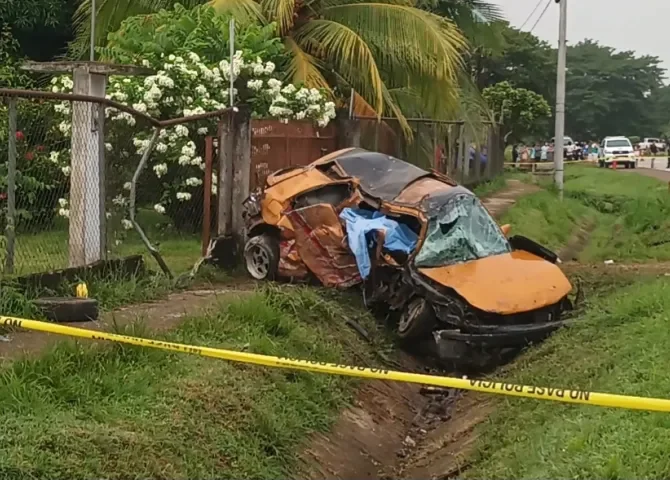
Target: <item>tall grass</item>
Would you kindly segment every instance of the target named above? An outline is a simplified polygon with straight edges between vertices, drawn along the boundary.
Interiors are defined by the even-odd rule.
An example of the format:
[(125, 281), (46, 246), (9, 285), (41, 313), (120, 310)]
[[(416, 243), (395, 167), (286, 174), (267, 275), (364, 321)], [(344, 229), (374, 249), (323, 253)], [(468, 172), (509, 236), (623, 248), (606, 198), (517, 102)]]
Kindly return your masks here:
[[(502, 399), (497, 400), (497, 412), (480, 428), (478, 450), (473, 468), (466, 475), (471, 478), (669, 478), (670, 470), (667, 454), (670, 444), (670, 418), (667, 414), (583, 406), (573, 406), (532, 400)], [(669, 311), (670, 307), (670, 283), (664, 278), (623, 288), (595, 300), (587, 314), (571, 328), (560, 332), (541, 346), (532, 350), (501, 378), (509, 382), (633, 395), (667, 398), (670, 387), (670, 377), (666, 374), (667, 352), (670, 347)]]
[[(19, 361), (5, 367), (0, 376), (0, 478), (24, 479), (153, 478), (200, 478), (205, 479), (286, 478), (294, 472), (297, 448), (313, 431), (326, 431), (338, 411), (350, 398), (353, 379), (244, 365), (117, 344), (61, 344), (40, 358)], [(207, 314), (188, 318), (178, 328), (162, 337), (173, 341), (336, 362), (375, 363), (362, 341), (344, 325), (343, 318), (354, 313), (374, 335), (374, 320), (354, 306), (341, 308), (337, 302), (304, 288), (270, 288), (221, 306)], [(126, 326), (124, 332), (147, 335), (141, 325)]]

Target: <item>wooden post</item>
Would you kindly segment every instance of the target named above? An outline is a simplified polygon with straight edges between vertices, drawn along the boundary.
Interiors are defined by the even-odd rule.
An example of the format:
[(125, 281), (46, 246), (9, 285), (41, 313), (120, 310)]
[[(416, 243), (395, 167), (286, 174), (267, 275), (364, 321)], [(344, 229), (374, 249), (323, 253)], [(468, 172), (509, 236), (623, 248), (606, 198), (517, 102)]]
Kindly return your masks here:
[(464, 131), (465, 127), (463, 124), (459, 124), (458, 154), (456, 164), (456, 168), (459, 173), (460, 180), (459, 184), (464, 185), (464, 152), (466, 151), (464, 148)]
[[(472, 169), (470, 153), (471, 139), (469, 134), (466, 130), (467, 127), (464, 124), (463, 129), (463, 155), (464, 153), (463, 162), (463, 185), (471, 185), (471, 178), (470, 174)], [(474, 160), (476, 161), (476, 151)]]
[(217, 193), (218, 197), (218, 205), (217, 236), (226, 236), (230, 235), (232, 231), (233, 171), (233, 153), (234, 147), (233, 124), (235, 113), (231, 111), (229, 114), (221, 118), (219, 126), (218, 154), (219, 168), (218, 189)]
[[(101, 127), (105, 124), (98, 118), (99, 106), (89, 102), (73, 102), (71, 153), (70, 200), (70, 217), (69, 232), (70, 236), (69, 267), (83, 266), (101, 260), (105, 246), (104, 212), (104, 132)], [(106, 75), (92, 74), (87, 66), (81, 66), (74, 69), (73, 77), (75, 94), (90, 95), (104, 98), (106, 85)]]
[(17, 122), (17, 103), (16, 98), (9, 98), (9, 105), (8, 158), (7, 191), (7, 203), (6, 226), (5, 230), (6, 244), (5, 273), (10, 274), (14, 273), (15, 239), (15, 198), (16, 184), (15, 186), (16, 174), (17, 150), (16, 144)]
[(242, 246), (245, 236), (245, 226), (242, 211), (242, 204), (249, 195), (251, 168), (251, 137), (250, 112), (248, 108), (240, 108), (234, 119), (234, 134), (235, 138), (234, 145), (233, 168), (232, 209), (232, 234), (235, 238), (238, 246)]
[[(495, 170), (493, 167), (493, 162), (496, 161), (498, 146), (497, 138), (495, 138), (495, 125), (490, 125), (487, 130), (487, 161), (485, 166), (484, 179), (486, 181), (492, 180), (493, 176), (500, 174), (504, 168), (501, 161), (500, 169), (498, 169), (497, 164)], [(504, 158), (504, 151), (503, 156)]]
[[(99, 221), (99, 245), (100, 259), (107, 259), (108, 242), (107, 229), (106, 204), (106, 187), (107, 179), (106, 175), (105, 140), (105, 108), (104, 104), (93, 104), (92, 106), (94, 123), (93, 128), (98, 139), (97, 146), (97, 156), (98, 162), (96, 171), (95, 164), (91, 172), (89, 172), (90, 180), (94, 182), (97, 176), (98, 187), (98, 209), (92, 214), (96, 214)], [(107, 79), (106, 75), (95, 74), (91, 74), (91, 95), (98, 97), (105, 98)]]
[(360, 120), (343, 115), (341, 111), (336, 120), (336, 127), (337, 143), (338, 149), (348, 148), (352, 147), (356, 148), (360, 148), (361, 144), (361, 129)]
[[(83, 266), (104, 258), (107, 250), (106, 239), (105, 193), (104, 126), (104, 105), (90, 102), (72, 102), (72, 125), (70, 183), (69, 267)], [(154, 73), (149, 69), (129, 65), (109, 64), (97, 62), (80, 62), (58, 61), (56, 62), (27, 62), (22, 65), (23, 70), (40, 73), (72, 73), (74, 84), (73, 93), (104, 98), (108, 75), (147, 75)]]
[(206, 256), (210, 240), (211, 218), (212, 172), (213, 141), (213, 137), (207, 136), (205, 139), (205, 170), (203, 186), (203, 202), (202, 237), (201, 241), (202, 245), (202, 257)]
[[(90, 154), (90, 133), (92, 122), (91, 115), (91, 105), (86, 102), (73, 102), (72, 109), (72, 130), (71, 145), (69, 229), (69, 267), (86, 266), (86, 241), (85, 237), (87, 189), (86, 178), (86, 164)], [(89, 95), (89, 73), (87, 68), (83, 66), (74, 69), (73, 76), (74, 85), (73, 94)]]

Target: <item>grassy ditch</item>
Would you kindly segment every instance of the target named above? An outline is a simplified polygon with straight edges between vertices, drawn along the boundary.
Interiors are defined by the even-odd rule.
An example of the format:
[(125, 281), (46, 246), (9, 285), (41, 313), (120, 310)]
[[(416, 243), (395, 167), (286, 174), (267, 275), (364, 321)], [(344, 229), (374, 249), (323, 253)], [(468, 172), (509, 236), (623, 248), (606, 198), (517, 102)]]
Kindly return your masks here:
[(569, 198), (560, 201), (556, 193), (550, 190), (543, 190), (536, 193), (519, 198), (515, 204), (505, 213), (499, 223), (512, 225), (512, 234), (518, 234), (523, 235), (551, 249), (557, 250), (565, 244), (581, 222), (590, 217), (594, 216), (595, 212), (576, 200)]
[[(525, 384), (665, 398), (670, 390), (670, 378), (664, 372), (670, 341), (670, 331), (667, 327), (670, 316), (670, 283), (665, 277), (657, 278), (641, 271), (611, 270), (604, 266), (585, 270), (587, 307), (571, 327), (558, 333), (541, 345), (530, 349), (514, 363), (495, 375), (496, 379)], [(670, 466), (666, 453), (670, 443), (670, 416), (665, 414), (557, 404), (553, 402), (499, 398), (494, 400), (497, 407), (491, 417), (479, 426), (478, 441), (471, 468), (465, 474), (471, 478), (669, 478)], [(579, 166), (566, 171), (565, 198), (562, 203), (551, 189), (520, 199), (502, 221), (512, 223), (514, 231), (528, 236), (555, 248), (560, 247), (583, 218), (594, 218), (598, 224), (579, 260), (598, 263), (610, 258), (620, 263), (670, 259), (670, 203), (670, 193), (663, 182), (640, 175)]]
[[(479, 443), (473, 468), (466, 475), (471, 478), (666, 478), (670, 475), (670, 463), (666, 453), (670, 445), (670, 416), (666, 414), (582, 406), (571, 406), (547, 402), (498, 398), (496, 412), (480, 428)], [(670, 283), (665, 278), (642, 282), (593, 298), (589, 309), (572, 328), (562, 331), (521, 358), (508, 371), (495, 375), (510, 382), (633, 395), (667, 398), (670, 387), (670, 377), (666, 374), (667, 352), (670, 347), (670, 332), (668, 328), (670, 303)]]
[[(177, 478), (287, 478), (294, 467), (297, 448), (311, 432), (327, 430), (339, 409), (349, 401), (353, 379), (258, 367), (115, 344), (94, 344), (64, 343), (40, 357), (6, 365), (0, 375), (0, 479)], [(205, 315), (188, 318), (179, 327), (163, 336), (167, 340), (268, 354), (340, 362), (374, 365), (368, 347), (343, 322), (345, 316), (353, 315), (372, 331), (374, 320), (354, 307), (341, 307), (339, 303), (307, 288), (267, 288), (230, 302)], [(149, 337), (139, 324), (125, 333)]]
[(553, 249), (562, 247), (581, 224), (595, 222), (596, 227), (591, 236), (588, 244), (578, 258), (584, 262), (599, 262), (610, 259), (618, 263), (636, 261), (661, 261), (670, 260), (670, 193), (666, 184), (656, 179), (630, 173), (624, 173), (587, 166), (571, 166), (566, 170), (564, 200), (560, 200), (552, 188), (521, 198), (504, 216), (500, 223), (512, 223), (513, 232), (527, 236)]

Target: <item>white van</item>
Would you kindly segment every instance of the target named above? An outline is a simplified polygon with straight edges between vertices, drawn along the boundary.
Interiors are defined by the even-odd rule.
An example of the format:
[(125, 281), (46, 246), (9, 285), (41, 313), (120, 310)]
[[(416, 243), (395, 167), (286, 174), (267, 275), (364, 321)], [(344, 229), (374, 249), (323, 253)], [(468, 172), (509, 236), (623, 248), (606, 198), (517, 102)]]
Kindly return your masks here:
[(631, 142), (627, 137), (619, 136), (607, 137), (602, 141), (599, 158), (599, 167), (606, 167), (611, 165), (616, 162), (619, 165), (625, 165), (625, 168), (635, 168), (637, 165), (637, 159), (635, 151)]

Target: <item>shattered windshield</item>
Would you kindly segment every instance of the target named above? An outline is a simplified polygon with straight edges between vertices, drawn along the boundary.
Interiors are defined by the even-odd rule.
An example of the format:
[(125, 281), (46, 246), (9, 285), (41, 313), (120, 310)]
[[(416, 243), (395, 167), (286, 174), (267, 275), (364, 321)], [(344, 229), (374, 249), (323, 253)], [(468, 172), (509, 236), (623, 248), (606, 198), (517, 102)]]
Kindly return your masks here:
[(437, 210), (429, 220), (426, 238), (415, 259), (416, 267), (435, 267), (470, 261), (512, 251), (509, 243), (498, 226), (477, 198), (470, 195), (458, 195)]

